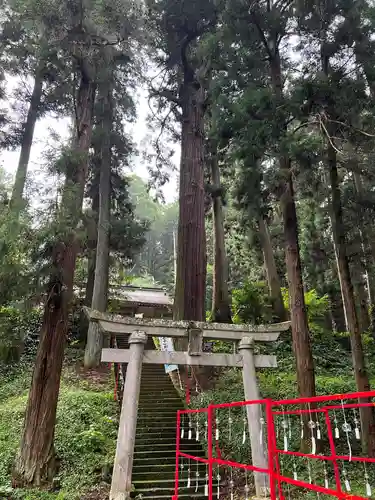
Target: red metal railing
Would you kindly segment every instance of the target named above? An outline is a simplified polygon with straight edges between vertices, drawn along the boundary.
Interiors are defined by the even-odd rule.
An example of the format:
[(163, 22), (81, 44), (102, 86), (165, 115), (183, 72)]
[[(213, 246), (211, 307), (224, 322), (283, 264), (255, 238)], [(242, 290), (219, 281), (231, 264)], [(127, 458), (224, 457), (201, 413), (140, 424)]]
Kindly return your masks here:
[[(292, 496), (291, 488), (300, 489), (338, 498), (357, 500), (375, 497), (375, 459), (362, 454), (362, 432), (360, 413), (362, 409), (374, 406), (375, 391), (363, 393), (338, 394), (330, 396), (323, 396), (275, 401), (269, 399), (213, 405), (198, 410), (184, 410), (177, 413), (175, 493), (173, 500), (178, 500), (181, 483), (180, 478), (181, 460), (188, 460), (188, 480), (190, 485), (191, 462), (196, 465), (196, 488), (198, 488), (198, 464), (203, 464), (208, 469), (204, 482), (205, 494), (209, 500), (214, 498), (214, 482), (217, 478), (217, 492), (215, 498), (220, 498), (220, 467), (230, 471), (231, 479), (225, 488), (227, 496), (233, 498), (233, 471), (238, 474), (245, 473), (247, 489), (248, 473), (265, 475), (271, 500), (283, 500)], [(244, 423), (247, 415), (242, 412), (250, 405), (255, 405), (262, 410), (262, 430), (264, 424), (265, 432), (259, 439), (264, 443), (268, 466), (260, 467), (251, 463), (243, 463), (229, 456), (223, 459), (223, 453), (220, 447), (220, 423), (222, 432), (231, 434), (233, 421), (232, 415), (235, 410), (241, 411)], [(206, 419), (206, 430), (207, 454), (203, 457), (184, 452), (181, 437), (187, 419), (189, 423), (189, 438), (191, 438), (191, 415)], [(283, 460), (288, 460), (292, 476), (283, 473)], [(242, 444), (245, 451), (249, 446), (246, 440), (246, 430), (244, 426)], [(230, 413), (228, 419), (223, 421), (219, 416), (220, 412), (226, 410)], [(301, 441), (312, 448), (308, 451), (300, 451)], [(349, 468), (363, 466), (363, 471), (350, 472)], [(302, 462), (302, 473), (296, 473)], [(307, 478), (298, 476), (309, 474)], [(313, 478), (315, 469), (317, 477)]]

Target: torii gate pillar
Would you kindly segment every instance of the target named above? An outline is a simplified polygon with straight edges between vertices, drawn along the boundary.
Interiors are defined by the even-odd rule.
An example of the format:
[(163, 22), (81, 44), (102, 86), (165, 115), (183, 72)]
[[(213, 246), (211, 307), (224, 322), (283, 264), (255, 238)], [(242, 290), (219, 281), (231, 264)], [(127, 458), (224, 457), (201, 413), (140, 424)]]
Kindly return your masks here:
[(127, 367), (118, 434), (116, 451), (110, 495), (110, 500), (127, 500), (130, 496), (132, 488), (132, 473), (137, 421), (139, 397), (140, 391), (141, 377), (144, 348), (147, 341), (147, 334), (141, 331), (136, 331), (131, 334), (129, 341), (130, 360)]
[[(242, 355), (243, 363), (242, 371), (245, 401), (256, 401), (261, 399), (256, 375), (254, 355), (254, 340), (249, 337), (243, 337), (238, 346), (239, 351)], [(266, 469), (268, 468), (268, 460), (266, 456), (264, 444), (262, 437), (261, 417), (262, 418), (261, 408), (259, 404), (247, 404), (246, 408), (251, 447), (252, 462), (255, 466)], [(267, 492), (269, 484), (266, 474), (254, 472), (254, 479), (257, 498), (263, 498)]]

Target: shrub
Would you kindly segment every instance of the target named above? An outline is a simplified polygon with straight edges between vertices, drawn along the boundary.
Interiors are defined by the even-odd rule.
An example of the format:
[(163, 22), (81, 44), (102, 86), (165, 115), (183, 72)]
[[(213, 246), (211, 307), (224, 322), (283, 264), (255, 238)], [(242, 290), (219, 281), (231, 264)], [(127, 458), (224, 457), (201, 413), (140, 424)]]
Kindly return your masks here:
[(30, 350), (35, 343), (37, 333), (39, 332), (41, 315), (39, 309), (32, 309), (27, 311), (23, 309), (19, 309), (15, 307), (8, 306), (0, 308), (0, 362), (7, 364), (18, 361), (25, 347)]
[(253, 283), (247, 279), (241, 288), (232, 291), (233, 322), (237, 324), (245, 323), (258, 324), (272, 321), (272, 303), (268, 293), (268, 288), (266, 282), (259, 282)]

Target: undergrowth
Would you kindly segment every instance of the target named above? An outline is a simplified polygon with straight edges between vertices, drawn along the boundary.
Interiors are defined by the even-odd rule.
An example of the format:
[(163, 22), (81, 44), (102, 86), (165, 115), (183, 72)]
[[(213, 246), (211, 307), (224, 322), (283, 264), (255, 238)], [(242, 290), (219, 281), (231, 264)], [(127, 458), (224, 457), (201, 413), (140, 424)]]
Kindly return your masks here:
[(64, 366), (57, 415), (55, 446), (57, 455), (60, 461), (60, 467), (57, 479), (58, 491), (53, 492), (36, 490), (11, 490), (11, 470), (13, 461), (19, 442), (22, 429), (24, 414), (31, 377), (31, 370), (28, 364), (19, 365), (18, 369), (3, 377), (3, 382), (0, 388), (0, 498), (15, 500), (76, 500), (84, 498), (85, 494), (100, 483), (105, 483), (108, 479), (114, 458), (118, 422), (117, 418), (117, 405), (113, 398), (113, 389), (109, 375), (100, 384), (87, 378), (81, 378), (75, 371), (70, 361)]

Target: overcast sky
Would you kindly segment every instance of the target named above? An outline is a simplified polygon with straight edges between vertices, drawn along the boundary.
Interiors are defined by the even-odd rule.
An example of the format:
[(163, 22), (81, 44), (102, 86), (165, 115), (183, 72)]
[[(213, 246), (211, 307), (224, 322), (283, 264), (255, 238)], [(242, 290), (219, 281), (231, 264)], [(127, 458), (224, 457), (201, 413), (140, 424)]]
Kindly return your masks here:
[[(28, 180), (35, 184), (45, 185), (47, 180), (45, 172), (42, 171), (45, 161), (43, 158), (43, 154), (51, 143), (51, 130), (56, 131), (61, 138), (68, 138), (70, 121), (68, 118), (60, 119), (49, 116), (38, 121), (36, 125), (28, 172)], [(140, 89), (140, 95), (138, 96), (137, 115), (137, 120), (132, 129), (133, 140), (138, 144), (139, 149), (142, 149), (142, 141), (148, 133), (146, 122), (148, 111), (148, 105), (146, 93)], [(0, 163), (8, 173), (14, 176), (16, 171), (19, 157), (19, 150), (13, 151), (2, 151), (0, 154)], [(176, 173), (171, 175), (170, 182), (164, 186), (162, 190), (165, 198), (166, 202), (173, 202), (177, 197), (177, 188)], [(134, 173), (145, 179), (149, 178), (147, 166), (142, 159), (142, 154), (134, 161)], [(173, 161), (177, 166), (179, 162), (179, 150), (176, 146)], [(53, 186), (54, 180), (51, 176), (47, 181)]]

